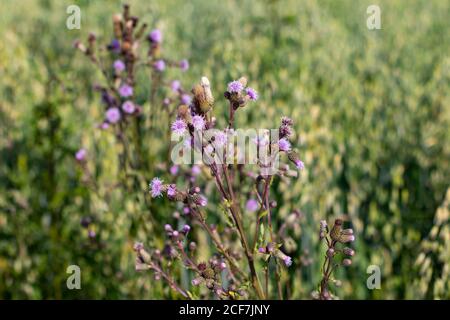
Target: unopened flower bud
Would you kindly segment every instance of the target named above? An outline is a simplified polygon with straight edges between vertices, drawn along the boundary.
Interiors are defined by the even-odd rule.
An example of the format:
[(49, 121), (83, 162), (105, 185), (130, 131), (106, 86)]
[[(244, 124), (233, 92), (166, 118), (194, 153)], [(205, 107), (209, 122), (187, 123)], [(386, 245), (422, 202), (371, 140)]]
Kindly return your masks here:
[(182, 234), (183, 232), (186, 236), (188, 234), (191, 228), (190, 226), (186, 224), (187, 225), (184, 225), (182, 229)]
[(348, 256), (354, 256), (355, 252), (353, 249), (346, 247), (343, 249), (343, 253)]
[(330, 248), (326, 251), (328, 252), (326, 253), (328, 257), (333, 257), (333, 256), (335, 252), (336, 251), (332, 248)]
[(342, 262), (344, 266), (350, 266), (352, 264), (352, 260), (348, 259), (344, 259)]
[(193, 286), (197, 286), (201, 284), (203, 281), (204, 280), (200, 277), (196, 277), (198, 278), (194, 278), (191, 283), (192, 283)]

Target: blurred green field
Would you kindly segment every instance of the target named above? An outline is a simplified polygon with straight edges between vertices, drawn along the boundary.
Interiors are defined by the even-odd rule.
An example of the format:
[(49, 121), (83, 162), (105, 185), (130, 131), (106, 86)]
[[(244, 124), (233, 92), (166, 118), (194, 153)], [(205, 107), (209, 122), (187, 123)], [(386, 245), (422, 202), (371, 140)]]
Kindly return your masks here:
[[(366, 9), (373, 1), (291, 0), (265, 1), (171, 0), (166, 1), (129, 1), (132, 12), (164, 33), (164, 52), (177, 59), (188, 58), (191, 66), (188, 72), (168, 71), (167, 78), (180, 78), (185, 87), (190, 87), (203, 75), (209, 76), (214, 93), (222, 93), (229, 81), (244, 74), (261, 95), (258, 103), (244, 109), (237, 118), (238, 127), (274, 127), (283, 114), (295, 119), (296, 139), (307, 169), (300, 178), (274, 187), (278, 204), (277, 221), (281, 221), (295, 207), (305, 214), (292, 253), (296, 261), (307, 252), (313, 263), (292, 271), (292, 298), (308, 299), (320, 280), (321, 250), (317, 239), (319, 220), (347, 214), (356, 233), (354, 266), (341, 271), (342, 288), (336, 289), (342, 299), (450, 299), (450, 2), (437, 0), (409, 1), (376, 1), (382, 11), (382, 30), (368, 31)], [(122, 1), (77, 1), (25, 0), (27, 1), (0, 1), (0, 299), (66, 299), (70, 298), (109, 299), (163, 299), (172, 297), (172, 293), (149, 275), (135, 273), (132, 245), (135, 240), (149, 241), (162, 227), (150, 224), (142, 199), (145, 195), (109, 192), (105, 186), (114, 182), (116, 165), (114, 137), (100, 132), (94, 127), (102, 118), (99, 97), (92, 90), (93, 83), (101, 81), (101, 76), (71, 45), (77, 39), (85, 39), (91, 30), (105, 43), (111, 39), (111, 15), (120, 11)], [(102, 185), (94, 195), (84, 186), (73, 155), (80, 146), (86, 146), (96, 157), (92, 167), (99, 168), (97, 179)], [(82, 290), (67, 290), (66, 285), (66, 266), (78, 264), (82, 271)], [(92, 246), (79, 220), (87, 214), (95, 216), (100, 245)], [(66, 6), (78, 4), (82, 11), (81, 30), (66, 30)], [(366, 267), (380, 265), (382, 278), (381, 290), (368, 290)], [(167, 221), (174, 209), (166, 202), (155, 208), (157, 221)], [(143, 101), (149, 90), (140, 73), (141, 85), (136, 90)], [(161, 148), (162, 139), (147, 142), (154, 148)], [(222, 101), (215, 112), (227, 111)], [(146, 180), (154, 176), (148, 171)]]

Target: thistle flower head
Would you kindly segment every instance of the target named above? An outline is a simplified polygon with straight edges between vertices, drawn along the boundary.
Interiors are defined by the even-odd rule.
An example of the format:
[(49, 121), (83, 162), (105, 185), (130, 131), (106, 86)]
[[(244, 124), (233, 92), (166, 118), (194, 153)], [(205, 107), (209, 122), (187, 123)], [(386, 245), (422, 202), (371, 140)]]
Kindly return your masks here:
[(171, 233), (173, 232), (173, 229), (171, 225), (169, 224), (165, 224), (164, 229), (166, 232)]
[(257, 100), (259, 96), (257, 92), (252, 88), (248, 87), (247, 89), (246, 87), (246, 92), (250, 99), (251, 100), (255, 101)]
[(186, 132), (187, 126), (184, 120), (180, 119), (177, 119), (172, 123), (171, 130), (175, 133), (179, 135), (183, 135)]
[(246, 204), (246, 210), (250, 212), (256, 212), (254, 211), (258, 210), (259, 205), (258, 204), (257, 200), (253, 199), (249, 199)]
[(191, 227), (189, 225), (185, 224), (182, 229), (182, 232), (186, 235), (188, 234), (191, 229)]
[(293, 124), (293, 120), (291, 118), (284, 116), (283, 116), (281, 120), (282, 125), (287, 126), (292, 126)]
[(203, 282), (203, 278), (201, 277), (196, 277), (198, 278), (194, 278), (191, 282), (193, 286), (198, 286)]
[(352, 260), (347, 258), (345, 259), (343, 259), (342, 264), (345, 266), (350, 266), (352, 264)]
[(179, 64), (180, 69), (184, 72), (188, 70), (189, 68), (189, 63), (187, 59), (184, 59), (180, 61)]
[(76, 160), (80, 162), (85, 160), (87, 155), (87, 153), (86, 149), (82, 148), (78, 150), (75, 155)]
[(121, 118), (121, 115), (119, 109), (115, 107), (111, 108), (109, 108), (106, 112), (106, 118), (108, 122), (114, 124), (118, 122)]
[(121, 46), (120, 45), (120, 41), (116, 39), (113, 39), (109, 45), (108, 44), (107, 49), (116, 53), (119, 53), (120, 51)]
[(275, 248), (274, 255), (284, 263), (286, 267), (288, 267), (292, 265), (292, 258), (288, 256), (280, 250)]
[(292, 134), (292, 127), (290, 126), (285, 125), (281, 125), (279, 129), (279, 136), (282, 138), (287, 137), (285, 138), (289, 138)]
[(236, 80), (229, 83), (227, 88), (229, 93), (239, 93), (243, 90), (244, 86), (243, 85), (240, 81)]
[(189, 105), (190, 104), (192, 99), (190, 95), (186, 94), (182, 94), (180, 100), (181, 104), (185, 105)]
[(199, 115), (196, 115), (192, 117), (192, 124), (194, 128), (194, 129), (199, 130), (203, 130), (205, 127), (206, 123), (204, 117)]
[(161, 72), (165, 70), (166, 66), (166, 64), (164, 60), (160, 59), (160, 60), (155, 61), (153, 65), (154, 69), (159, 72)]
[(295, 167), (296, 165), (297, 169), (302, 170), (304, 170), (305, 167), (303, 161), (299, 160), (296, 160), (295, 163)]
[(201, 169), (199, 165), (193, 165), (191, 169), (191, 171), (192, 175), (196, 176), (200, 174), (201, 173)]
[(136, 108), (133, 102), (129, 100), (126, 100), (122, 105), (122, 109), (125, 113), (130, 114), (134, 113), (136, 109)]
[(151, 196), (154, 198), (159, 197), (161, 196), (164, 189), (163, 181), (157, 177), (156, 177), (154, 178), (153, 178), (150, 184), (149, 184)]
[(133, 87), (127, 84), (123, 84), (119, 89), (119, 93), (121, 97), (125, 97), (123, 98), (129, 97), (133, 95)]
[(343, 249), (343, 253), (348, 256), (354, 256), (355, 252), (353, 249), (346, 247)]
[(286, 256), (283, 260), (284, 263), (286, 267), (290, 267), (292, 264), (292, 258), (288, 256)]
[(115, 60), (113, 64), (114, 70), (118, 73), (119, 73), (125, 70), (125, 65), (123, 61), (119, 59), (117, 60)]
[(214, 136), (214, 146), (220, 148), (222, 148), (227, 142), (227, 135), (222, 131), (218, 131)]
[(176, 196), (177, 192), (176, 186), (173, 184), (172, 184), (167, 187), (167, 196), (172, 198)]
[(181, 86), (181, 82), (178, 80), (173, 80), (171, 83), (171, 88), (173, 92), (178, 92), (179, 89), (180, 91)]
[(161, 43), (162, 41), (162, 33), (159, 29), (155, 29), (151, 31), (148, 37), (149, 41), (153, 42), (154, 43)]
[(204, 207), (206, 206), (208, 202), (206, 197), (202, 195), (196, 194), (195, 194), (191, 196), (194, 203), (199, 206)]
[(291, 147), (291, 146), (290, 142), (285, 138), (283, 138), (278, 141), (278, 146), (281, 151), (286, 151), (284, 152), (290, 151)]
[(175, 175), (177, 174), (179, 170), (179, 166), (178, 165), (174, 165), (170, 167), (169, 171), (171, 175)]

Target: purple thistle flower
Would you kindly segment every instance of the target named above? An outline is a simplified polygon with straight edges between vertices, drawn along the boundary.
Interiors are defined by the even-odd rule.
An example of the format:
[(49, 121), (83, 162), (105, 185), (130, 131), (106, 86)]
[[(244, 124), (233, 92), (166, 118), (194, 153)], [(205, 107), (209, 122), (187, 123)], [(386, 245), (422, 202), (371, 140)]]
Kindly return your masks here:
[(283, 151), (287, 152), (288, 151), (291, 149), (291, 145), (289, 141), (287, 139), (283, 138), (278, 141), (278, 145), (280, 150)]
[(283, 125), (288, 126), (292, 126), (293, 124), (293, 120), (291, 118), (284, 116), (283, 116), (281, 120), (282, 124)]
[(159, 29), (155, 29), (151, 31), (148, 37), (149, 40), (154, 43), (161, 43), (162, 41), (162, 33)]
[(171, 88), (173, 92), (179, 92), (177, 91), (181, 88), (181, 84), (179, 80), (173, 80), (171, 83)]
[(165, 224), (164, 229), (166, 232), (172, 233), (173, 231), (173, 229), (171, 225), (169, 224)]
[(183, 213), (186, 215), (190, 213), (190, 208), (188, 207), (183, 207)]
[(246, 87), (246, 92), (250, 99), (251, 100), (255, 101), (257, 100), (259, 96), (257, 92), (252, 88), (248, 87), (247, 89)]
[(201, 168), (197, 165), (193, 165), (191, 171), (192, 175), (196, 176), (200, 174), (201, 172)]
[(197, 130), (203, 130), (205, 127), (205, 121), (203, 117), (204, 116), (196, 115), (192, 117), (192, 123), (193, 127)]
[(258, 202), (254, 199), (249, 199), (246, 204), (246, 210), (250, 212), (255, 212), (258, 208), (259, 207)]
[(191, 98), (188, 94), (184, 94), (182, 95), (180, 100), (182, 104), (187, 105), (189, 105), (191, 102)]
[(292, 264), (292, 258), (288, 256), (285, 256), (283, 260), (284, 263), (286, 267), (290, 267)]
[(303, 161), (299, 160), (298, 159), (295, 163), (295, 164), (297, 168), (297, 169), (302, 170), (304, 170), (305, 167)]
[(114, 61), (113, 66), (116, 72), (119, 73), (125, 70), (125, 65), (123, 61), (119, 59)]
[(196, 204), (200, 206), (204, 207), (206, 206), (208, 202), (206, 197), (202, 195), (200, 195), (196, 200)]
[(227, 136), (224, 132), (220, 131), (214, 135), (214, 146), (220, 148), (224, 146), (226, 144), (227, 140)]
[(179, 166), (178, 165), (174, 165), (172, 166), (171, 166), (169, 170), (171, 175), (175, 175), (177, 174), (179, 170)]
[(158, 197), (162, 195), (163, 187), (163, 181), (157, 177), (154, 177), (149, 185), (150, 189), (150, 192), (153, 198), (154, 198)]
[(177, 189), (176, 191), (176, 186), (174, 185), (169, 185), (167, 189), (167, 195), (170, 197), (175, 197), (176, 195)]
[(233, 81), (228, 84), (228, 91), (232, 93), (238, 93), (242, 91), (243, 90), (243, 86), (241, 82), (239, 81)]
[(172, 124), (171, 128), (173, 132), (179, 135), (183, 135), (186, 131), (187, 126), (184, 120), (180, 119), (176, 119)]
[(114, 107), (113, 108), (109, 108), (106, 112), (106, 118), (108, 122), (114, 124), (118, 122), (121, 118), (120, 112), (118, 108)]
[(186, 235), (188, 234), (191, 228), (189, 225), (185, 224), (182, 229), (182, 232)]
[(193, 286), (198, 286), (202, 283), (203, 279), (200, 277), (196, 277), (198, 278), (194, 278), (191, 282)]
[(126, 100), (122, 105), (122, 110), (126, 113), (130, 114), (134, 113), (136, 109), (134, 103), (132, 101)]
[(189, 68), (189, 63), (187, 59), (184, 59), (180, 61), (179, 64), (180, 69), (184, 72), (188, 70)]
[(266, 254), (267, 252), (266, 253), (266, 248), (262, 247), (261, 246), (258, 250), (259, 253)]
[(110, 50), (116, 53), (119, 53), (120, 51), (120, 41), (116, 39), (113, 39), (111, 43), (107, 46), (108, 50)]
[(285, 137), (289, 138), (292, 134), (292, 128), (291, 126), (283, 125), (279, 127), (279, 135), (281, 138)]
[(159, 72), (161, 72), (165, 70), (166, 66), (166, 65), (165, 61), (160, 59), (160, 60), (155, 61), (153, 65), (154, 69)]
[(86, 159), (87, 153), (86, 149), (82, 148), (78, 150), (75, 155), (76, 160), (82, 162), (80, 161), (84, 161)]
[(119, 93), (121, 97), (128, 97), (133, 95), (133, 87), (132, 87), (127, 84), (123, 84), (119, 89)]
[(109, 123), (107, 122), (103, 122), (100, 126), (101, 129), (104, 130), (108, 129), (109, 127)]

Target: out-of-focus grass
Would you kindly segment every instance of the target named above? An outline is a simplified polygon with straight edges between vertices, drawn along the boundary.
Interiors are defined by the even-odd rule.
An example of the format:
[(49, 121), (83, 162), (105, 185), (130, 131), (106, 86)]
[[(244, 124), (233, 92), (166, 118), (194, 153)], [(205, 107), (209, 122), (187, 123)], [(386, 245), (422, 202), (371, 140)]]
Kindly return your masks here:
[[(450, 9), (447, 1), (378, 1), (382, 11), (382, 30), (370, 31), (366, 28), (366, 8), (372, 1), (170, 1), (130, 1), (132, 11), (164, 32), (164, 50), (178, 58), (186, 56), (192, 67), (181, 80), (188, 87), (204, 74), (210, 78), (214, 92), (222, 92), (228, 81), (245, 74), (261, 95), (259, 102), (241, 111), (237, 119), (239, 127), (275, 127), (277, 118), (284, 114), (295, 119), (297, 141), (307, 168), (299, 180), (274, 186), (280, 210), (276, 212), (279, 222), (295, 207), (306, 214), (294, 253), (296, 259), (307, 250), (315, 262), (292, 275), (294, 298), (307, 298), (319, 281), (321, 257), (316, 238), (319, 219), (347, 214), (357, 234), (355, 265), (341, 274), (345, 284), (339, 291), (343, 298), (450, 298), (448, 271), (450, 267), (448, 202), (445, 198), (450, 179), (450, 71)], [(105, 43), (110, 38), (111, 14), (120, 10), (121, 1), (1, 1), (0, 8), (0, 250), (0, 298), (168, 298), (171, 294), (148, 276), (135, 274), (130, 244), (136, 239), (151, 238), (141, 228), (134, 199), (104, 201), (105, 189), (95, 196), (82, 187), (72, 154), (81, 144), (95, 151), (96, 165), (104, 168), (99, 177), (105, 183), (113, 180), (114, 152), (112, 137), (100, 133), (93, 127), (101, 118), (98, 98), (92, 93), (92, 82), (102, 79), (85, 60), (72, 49), (72, 42), (93, 30)], [(89, 247), (86, 235), (79, 225), (80, 217), (94, 210), (104, 248)], [(82, 291), (68, 291), (65, 286), (65, 267), (76, 263), (82, 268)], [(76, 3), (82, 8), (82, 29), (69, 31), (65, 28), (66, 6)], [(371, 264), (380, 265), (382, 273), (382, 290), (367, 290), (366, 285), (366, 267)], [(225, 104), (219, 102), (215, 112), (226, 114)], [(160, 212), (170, 212), (170, 206), (163, 206)], [(179, 77), (178, 72), (171, 72), (169, 78)]]

